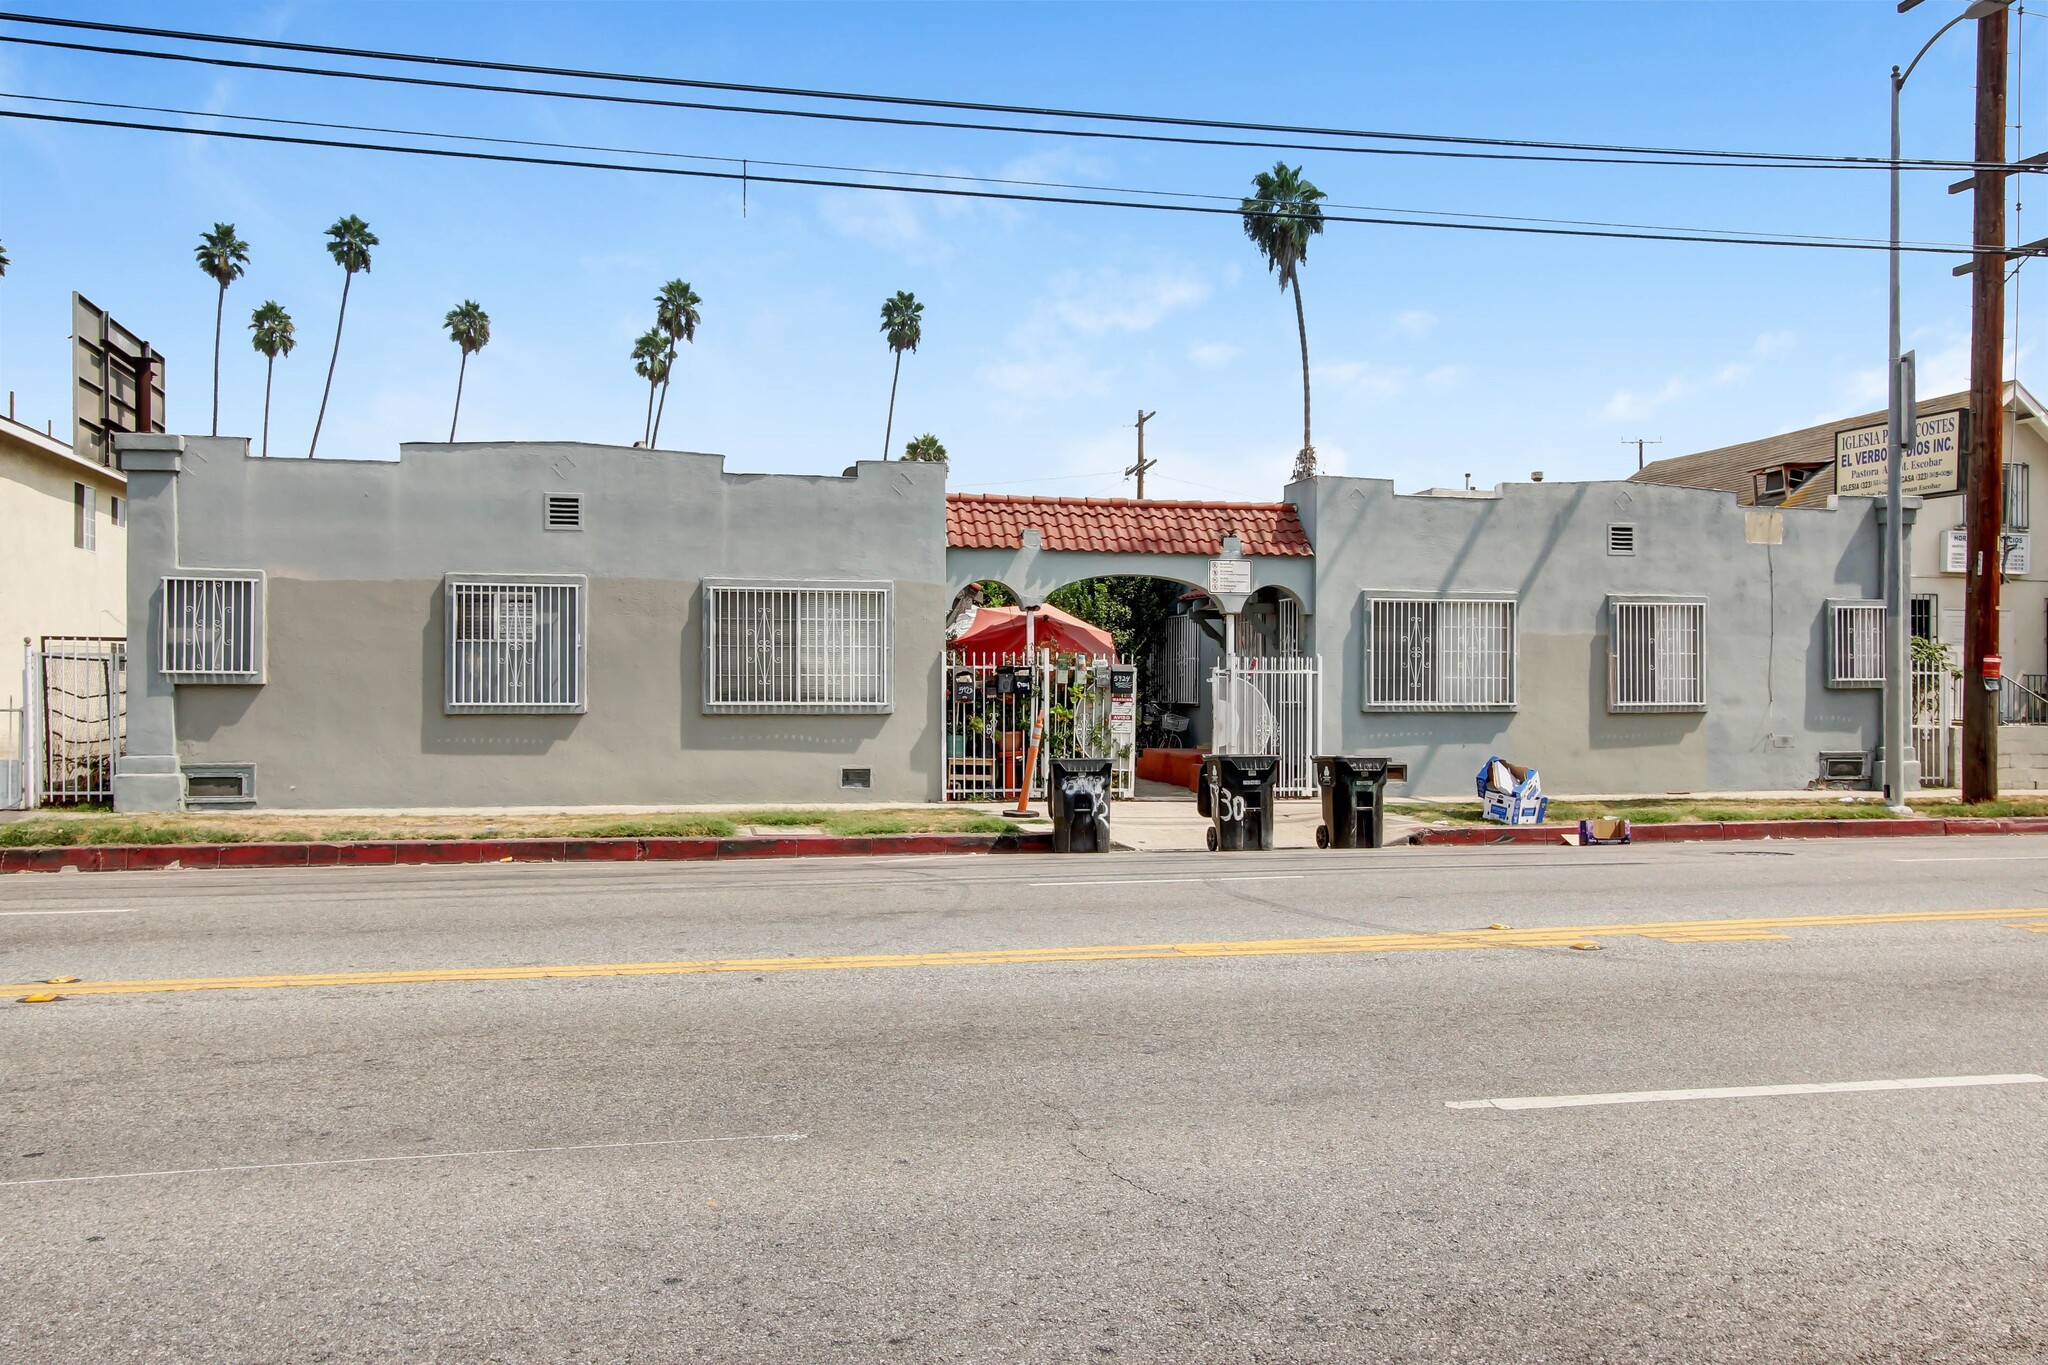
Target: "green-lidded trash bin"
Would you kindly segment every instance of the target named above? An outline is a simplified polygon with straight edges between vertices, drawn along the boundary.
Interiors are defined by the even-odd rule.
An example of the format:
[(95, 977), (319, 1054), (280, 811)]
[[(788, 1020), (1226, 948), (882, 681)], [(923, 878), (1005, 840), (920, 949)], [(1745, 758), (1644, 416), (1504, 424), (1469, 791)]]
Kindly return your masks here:
[(1048, 791), (1054, 850), (1059, 853), (1105, 853), (1110, 851), (1110, 790), (1113, 780), (1113, 764), (1110, 758), (1055, 758), (1050, 760)]
[(1270, 755), (1210, 755), (1204, 759), (1199, 803), (1213, 820), (1206, 840), (1211, 851), (1271, 850), (1274, 839), (1274, 795), (1278, 758)]
[(1322, 806), (1322, 822), (1316, 833), (1318, 848), (1382, 848), (1384, 841), (1384, 794), (1390, 763), (1389, 758), (1334, 755), (1313, 758)]

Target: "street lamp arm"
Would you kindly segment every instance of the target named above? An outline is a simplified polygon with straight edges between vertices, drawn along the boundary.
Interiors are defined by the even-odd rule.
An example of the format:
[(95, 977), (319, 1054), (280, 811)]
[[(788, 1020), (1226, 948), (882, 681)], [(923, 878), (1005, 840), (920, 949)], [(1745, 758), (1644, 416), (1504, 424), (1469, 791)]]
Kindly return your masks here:
[(1967, 10), (1948, 21), (1932, 35), (1901, 73), (1895, 68), (1894, 83), (1896, 88), (1903, 86), (1921, 60), (1938, 40), (1951, 29), (1972, 16)]

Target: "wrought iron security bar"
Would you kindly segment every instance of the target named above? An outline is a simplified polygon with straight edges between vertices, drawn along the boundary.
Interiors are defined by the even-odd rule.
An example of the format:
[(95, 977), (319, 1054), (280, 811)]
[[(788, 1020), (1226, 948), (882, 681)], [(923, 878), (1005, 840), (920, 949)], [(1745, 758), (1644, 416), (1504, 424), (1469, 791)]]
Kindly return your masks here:
[(1370, 710), (1493, 710), (1514, 708), (1518, 701), (1518, 604), (1512, 599), (1454, 599), (1378, 596), (1366, 599), (1367, 617), (1364, 707)]

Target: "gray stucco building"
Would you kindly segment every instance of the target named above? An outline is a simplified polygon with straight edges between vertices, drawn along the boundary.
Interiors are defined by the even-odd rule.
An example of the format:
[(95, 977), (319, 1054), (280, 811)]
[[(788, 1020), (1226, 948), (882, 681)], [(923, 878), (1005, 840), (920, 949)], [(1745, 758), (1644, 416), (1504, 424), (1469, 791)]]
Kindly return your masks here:
[[(1490, 492), (1397, 496), (1387, 481), (1319, 477), (1274, 503), (1141, 504), (1115, 500), (947, 497), (944, 466), (863, 462), (840, 476), (734, 475), (717, 456), (561, 443), (406, 445), (398, 461), (252, 460), (243, 439), (137, 435), (121, 441), (130, 487), (130, 715), (115, 797), (125, 810), (213, 803), (303, 809), (935, 799), (947, 758), (942, 678), (948, 608), (967, 583), (1000, 580), (1031, 603), (1063, 584), (1119, 573), (1186, 583), (1232, 613), (1241, 651), (1321, 656), (1313, 711), (1319, 749), (1385, 754), (1407, 764), (1411, 794), (1460, 794), (1489, 753), (1538, 765), (1552, 791), (1698, 791), (1806, 786), (1829, 754), (1870, 754), (1879, 707), (1859, 641), (1878, 585), (1879, 535), (1869, 499), (1812, 509), (1743, 509), (1726, 493), (1622, 483), (1508, 485)], [(1194, 670), (1215, 653), (1197, 640)]]

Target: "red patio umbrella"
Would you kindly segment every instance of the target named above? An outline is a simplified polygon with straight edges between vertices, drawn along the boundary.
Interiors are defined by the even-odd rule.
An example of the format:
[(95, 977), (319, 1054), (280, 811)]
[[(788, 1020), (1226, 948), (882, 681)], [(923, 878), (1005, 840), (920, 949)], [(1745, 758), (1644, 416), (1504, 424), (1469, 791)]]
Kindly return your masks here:
[[(1032, 629), (1033, 645), (1051, 650), (1106, 658), (1112, 662), (1118, 661), (1113, 639), (1108, 631), (1048, 604), (1031, 613), (1037, 618)], [(1021, 608), (980, 606), (967, 626), (949, 641), (950, 647), (963, 653), (999, 655), (1010, 654), (1022, 655), (1026, 647), (1025, 613)]]

